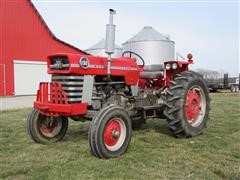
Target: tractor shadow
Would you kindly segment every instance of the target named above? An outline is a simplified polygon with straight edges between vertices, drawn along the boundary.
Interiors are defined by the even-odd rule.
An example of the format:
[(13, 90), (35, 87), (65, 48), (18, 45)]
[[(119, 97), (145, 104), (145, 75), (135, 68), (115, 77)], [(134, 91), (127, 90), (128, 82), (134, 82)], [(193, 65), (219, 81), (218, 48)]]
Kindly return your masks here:
[(150, 119), (145, 122), (147, 123), (142, 124), (142, 126), (141, 127), (136, 129), (138, 131), (148, 131), (153, 130), (158, 133), (159, 133), (172, 137), (172, 135), (168, 127), (167, 123), (165, 119), (153, 118), (155, 119)]
[(85, 123), (79, 122), (71, 122), (66, 135), (65, 141), (78, 142), (80, 141), (78, 140), (88, 140), (88, 131), (90, 126), (90, 122), (83, 122)]
[[(78, 142), (81, 140), (88, 141), (88, 133), (90, 125), (91, 122), (83, 122), (85, 123), (79, 122), (71, 122), (66, 135), (65, 141)], [(155, 118), (153, 119), (147, 120), (146, 123), (142, 124), (141, 127), (135, 129), (132, 131), (147, 132), (153, 130), (158, 133), (164, 134), (171, 137), (173, 136), (169, 130), (167, 123), (165, 119), (159, 119)]]

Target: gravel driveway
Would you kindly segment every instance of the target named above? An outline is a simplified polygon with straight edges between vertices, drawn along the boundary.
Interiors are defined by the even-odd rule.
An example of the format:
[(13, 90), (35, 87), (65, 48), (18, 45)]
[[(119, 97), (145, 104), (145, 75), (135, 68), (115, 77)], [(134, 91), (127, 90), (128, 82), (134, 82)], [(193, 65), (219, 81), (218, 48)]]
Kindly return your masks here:
[(1, 112), (3, 110), (16, 109), (28, 107), (33, 107), (33, 103), (35, 99), (36, 96), (17, 96), (15, 97), (0, 97), (0, 108)]

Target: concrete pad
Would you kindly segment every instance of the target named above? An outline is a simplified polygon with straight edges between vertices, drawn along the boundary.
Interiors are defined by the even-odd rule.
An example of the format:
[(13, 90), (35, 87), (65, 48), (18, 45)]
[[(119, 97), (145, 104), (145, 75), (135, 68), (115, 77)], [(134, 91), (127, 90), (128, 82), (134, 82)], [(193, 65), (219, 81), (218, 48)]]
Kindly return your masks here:
[(33, 102), (35, 101), (36, 97), (37, 96), (16, 96), (12, 97), (0, 97), (0, 108), (1, 112), (3, 110), (16, 109), (29, 107), (33, 107)]

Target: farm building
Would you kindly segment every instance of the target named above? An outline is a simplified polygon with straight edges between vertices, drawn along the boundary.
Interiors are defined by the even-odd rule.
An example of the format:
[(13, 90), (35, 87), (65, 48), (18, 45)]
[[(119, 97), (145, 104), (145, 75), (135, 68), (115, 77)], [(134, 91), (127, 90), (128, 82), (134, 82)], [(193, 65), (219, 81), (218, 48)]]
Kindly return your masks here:
[(39, 13), (31, 2), (27, 0), (13, 1), (2, 0), (0, 3), (0, 20), (1, 24), (0, 33), (1, 35), (0, 42), (0, 96), (26, 95), (35, 94), (38, 87), (38, 83), (41, 81), (49, 81), (51, 76), (47, 75), (46, 57), (51, 54), (62, 52), (63, 53), (86, 53), (69, 44), (58, 39), (51, 31), (48, 27)]

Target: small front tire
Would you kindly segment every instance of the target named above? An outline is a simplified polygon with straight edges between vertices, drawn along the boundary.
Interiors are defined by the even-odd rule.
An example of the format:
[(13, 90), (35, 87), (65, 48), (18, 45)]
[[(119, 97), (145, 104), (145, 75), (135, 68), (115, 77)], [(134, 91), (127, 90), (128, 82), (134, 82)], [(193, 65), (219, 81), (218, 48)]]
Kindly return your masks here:
[(89, 144), (92, 152), (96, 157), (104, 159), (113, 158), (117, 157), (125, 153), (129, 145), (131, 138), (132, 130), (131, 121), (127, 113), (124, 109), (120, 107), (115, 105), (111, 105), (100, 110), (93, 119), (89, 131)]
[(30, 137), (32, 139), (36, 142), (39, 143), (44, 144), (52, 142), (60, 141), (65, 135), (68, 128), (68, 119), (65, 117), (50, 117), (43, 115), (39, 113), (39, 110), (35, 109), (29, 114), (27, 121), (27, 130)]

